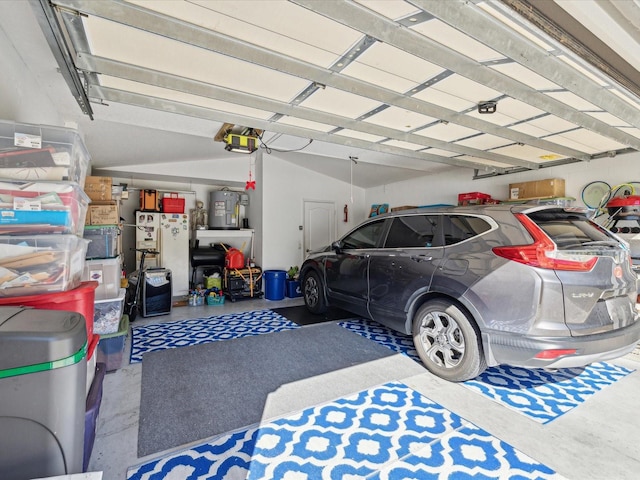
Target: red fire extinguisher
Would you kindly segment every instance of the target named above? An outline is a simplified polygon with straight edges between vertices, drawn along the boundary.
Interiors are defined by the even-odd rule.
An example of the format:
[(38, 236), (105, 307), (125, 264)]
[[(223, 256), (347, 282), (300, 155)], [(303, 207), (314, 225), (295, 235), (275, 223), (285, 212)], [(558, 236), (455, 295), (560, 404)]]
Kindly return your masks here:
[(343, 220), (345, 223), (348, 222), (348, 206), (346, 203), (343, 210), (344, 214)]

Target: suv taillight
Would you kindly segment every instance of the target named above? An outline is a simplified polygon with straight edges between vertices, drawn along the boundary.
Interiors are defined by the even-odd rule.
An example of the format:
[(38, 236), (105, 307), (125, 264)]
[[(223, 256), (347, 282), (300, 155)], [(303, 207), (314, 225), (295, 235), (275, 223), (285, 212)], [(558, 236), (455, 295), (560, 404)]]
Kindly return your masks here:
[(514, 215), (531, 235), (534, 239), (534, 243), (527, 245), (521, 245), (498, 247), (494, 247), (492, 250), (495, 254), (504, 258), (528, 265), (540, 268), (559, 270), (580, 271), (590, 271), (597, 262), (597, 257), (593, 256), (585, 256), (579, 260), (566, 258), (560, 258), (562, 254), (553, 242), (537, 224), (524, 214), (519, 213)]

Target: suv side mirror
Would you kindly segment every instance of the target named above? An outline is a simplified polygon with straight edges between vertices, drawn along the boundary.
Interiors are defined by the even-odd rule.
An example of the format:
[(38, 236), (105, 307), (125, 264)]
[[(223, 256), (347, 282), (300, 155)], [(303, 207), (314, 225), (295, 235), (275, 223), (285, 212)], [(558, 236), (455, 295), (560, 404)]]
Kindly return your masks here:
[(337, 253), (341, 253), (342, 249), (342, 245), (341, 245), (340, 241), (335, 241), (331, 244), (331, 248)]

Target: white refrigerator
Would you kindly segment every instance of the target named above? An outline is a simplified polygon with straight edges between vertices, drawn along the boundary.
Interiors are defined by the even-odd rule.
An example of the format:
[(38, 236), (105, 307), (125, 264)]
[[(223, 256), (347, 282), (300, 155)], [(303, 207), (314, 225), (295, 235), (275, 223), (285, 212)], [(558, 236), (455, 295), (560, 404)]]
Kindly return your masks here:
[[(190, 234), (189, 215), (185, 213), (161, 213), (136, 211), (136, 248), (146, 248), (160, 251), (159, 255), (146, 255), (145, 262), (145, 267), (161, 267), (171, 270), (172, 278), (172, 297), (187, 295), (189, 290), (189, 246)], [(140, 261), (140, 252), (136, 252), (136, 269)]]

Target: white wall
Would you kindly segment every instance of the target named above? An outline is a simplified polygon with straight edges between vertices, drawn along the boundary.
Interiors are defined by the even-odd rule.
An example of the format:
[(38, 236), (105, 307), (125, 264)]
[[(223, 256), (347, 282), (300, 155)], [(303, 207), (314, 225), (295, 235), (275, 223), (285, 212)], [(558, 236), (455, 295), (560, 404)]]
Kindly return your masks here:
[[(267, 269), (278, 269), (285, 270), (294, 265), (301, 265), (304, 258), (303, 246), (303, 233), (298, 226), (303, 225), (304, 217), (303, 201), (327, 201), (334, 202), (336, 207), (336, 232), (339, 237), (368, 216), (368, 208), (364, 202), (365, 193), (363, 188), (353, 187), (354, 202), (351, 204), (351, 188), (350, 184), (311, 171), (271, 155), (264, 155), (262, 184), (263, 192), (263, 209), (262, 268)], [(349, 205), (350, 214), (348, 223), (344, 223), (342, 213), (345, 204)]]
[(640, 181), (640, 151), (615, 157), (577, 163), (525, 172), (499, 176), (483, 179), (473, 180), (473, 170), (463, 170), (422, 177), (410, 180), (368, 189), (365, 196), (366, 204), (388, 203), (391, 207), (404, 205), (457, 204), (457, 193), (472, 192), (481, 192), (486, 193), (497, 199), (506, 200), (509, 195), (509, 184), (527, 181), (551, 178), (565, 178), (565, 195), (576, 198), (575, 205), (582, 206), (581, 191), (589, 182), (597, 180), (605, 181), (612, 186), (633, 181)]

